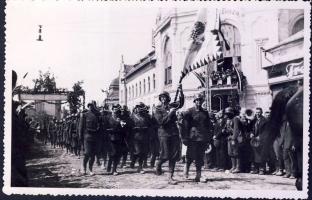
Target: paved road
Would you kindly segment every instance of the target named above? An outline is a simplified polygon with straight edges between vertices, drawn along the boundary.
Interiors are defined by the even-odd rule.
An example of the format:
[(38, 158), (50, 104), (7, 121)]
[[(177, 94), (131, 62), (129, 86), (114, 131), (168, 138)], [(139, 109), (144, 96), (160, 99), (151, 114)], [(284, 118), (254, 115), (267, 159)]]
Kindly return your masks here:
[[(295, 185), (296, 180), (269, 175), (258, 175), (243, 173), (237, 174), (233, 174), (221, 172), (213, 172), (206, 170), (202, 171), (203, 179), (207, 178), (207, 182), (196, 183), (191, 180), (187, 180), (183, 178), (183, 164), (178, 163), (174, 179), (178, 181), (178, 185), (167, 185), (167, 165), (163, 167), (165, 174), (161, 176), (156, 176), (153, 169), (146, 169), (146, 174), (138, 174), (135, 169), (119, 169), (120, 175), (116, 176), (106, 174), (104, 170), (95, 165), (94, 169), (95, 175), (93, 176), (80, 174), (81, 162), (83, 161), (74, 156), (66, 154), (64, 150), (60, 149), (52, 149), (49, 145), (45, 146), (37, 142), (31, 151), (31, 156), (27, 161), (27, 166), (29, 174), (29, 185), (32, 187), (46, 187), (99, 188), (116, 188), (128, 189), (133, 188), (138, 189), (142, 188), (153, 189), (180, 189), (184, 188), (191, 189), (238, 189), (255, 190), (259, 189), (278, 190), (296, 190)], [(195, 168), (192, 166), (190, 174), (190, 178), (195, 177)]]

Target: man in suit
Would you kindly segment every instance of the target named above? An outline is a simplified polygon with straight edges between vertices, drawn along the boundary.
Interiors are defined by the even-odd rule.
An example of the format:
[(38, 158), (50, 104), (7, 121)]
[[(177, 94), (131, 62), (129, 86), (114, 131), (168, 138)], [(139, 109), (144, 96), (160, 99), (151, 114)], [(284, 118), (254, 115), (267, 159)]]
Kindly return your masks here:
[[(258, 107), (257, 106), (255, 113), (254, 129), (253, 134), (250, 135), (251, 139), (252, 140), (256, 141), (260, 141), (261, 134), (267, 121), (267, 119), (263, 116), (263, 112), (262, 108)], [(264, 175), (265, 171), (265, 162), (262, 160), (264, 160), (261, 156), (261, 144), (259, 145), (253, 145), (254, 161), (253, 159), (252, 169), (250, 173), (255, 174), (259, 173), (259, 175)]]

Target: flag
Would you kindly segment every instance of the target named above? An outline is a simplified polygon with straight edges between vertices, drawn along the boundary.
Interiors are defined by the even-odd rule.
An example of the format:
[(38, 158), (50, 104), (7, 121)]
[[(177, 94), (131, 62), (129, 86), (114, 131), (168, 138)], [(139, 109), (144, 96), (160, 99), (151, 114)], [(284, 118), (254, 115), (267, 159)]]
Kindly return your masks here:
[[(230, 49), (229, 43), (225, 40), (223, 32), (221, 30), (221, 22), (220, 15), (217, 10), (209, 13), (208, 21), (204, 22), (205, 26), (205, 31), (202, 35), (202, 32), (200, 36), (202, 42), (199, 44), (191, 44), (191, 47), (188, 52), (187, 56), (185, 60), (183, 72), (181, 76), (183, 78), (191, 71), (213, 62), (217, 61), (218, 66), (223, 64), (223, 50), (222, 45), (220, 41), (221, 36), (224, 42), (225, 42), (225, 46), (226, 50)], [(202, 10), (198, 13), (203, 12)]]
[(197, 17), (190, 35), (190, 40), (184, 62), (183, 69), (182, 74), (181, 72), (180, 83), (186, 74), (187, 76), (188, 72), (189, 72), (193, 70), (193, 68), (191, 68), (191, 64), (196, 56), (202, 45), (205, 40), (204, 34), (205, 34), (207, 18), (207, 12), (206, 8), (201, 8), (198, 12)]

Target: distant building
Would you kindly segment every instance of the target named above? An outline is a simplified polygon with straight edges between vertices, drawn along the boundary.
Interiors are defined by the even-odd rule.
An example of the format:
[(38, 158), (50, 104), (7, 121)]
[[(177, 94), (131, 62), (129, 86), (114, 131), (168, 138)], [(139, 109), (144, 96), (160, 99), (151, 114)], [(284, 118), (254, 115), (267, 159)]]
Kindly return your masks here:
[(113, 79), (110, 84), (109, 89), (107, 96), (107, 97), (104, 101), (104, 103), (108, 105), (110, 110), (114, 104), (118, 104), (119, 102), (119, 77), (118, 77), (114, 79)]
[(156, 80), (155, 66), (156, 60), (155, 51), (151, 51), (151, 52), (135, 64), (133, 65), (125, 65), (122, 60), (120, 72), (120, 81), (119, 79), (120, 88), (119, 93), (120, 97), (120, 101), (119, 101), (121, 105), (127, 105), (131, 109), (140, 102), (143, 102), (151, 107), (155, 105), (157, 98), (156, 89), (157, 85)]

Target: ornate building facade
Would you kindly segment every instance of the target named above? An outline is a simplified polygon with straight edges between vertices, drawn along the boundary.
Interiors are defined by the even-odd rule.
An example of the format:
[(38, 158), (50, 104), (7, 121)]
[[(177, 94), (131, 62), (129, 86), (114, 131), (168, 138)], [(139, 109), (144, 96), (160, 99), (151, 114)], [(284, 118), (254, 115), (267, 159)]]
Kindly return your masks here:
[[(293, 9), (284, 10), (280, 9), (217, 9), (220, 14), (221, 29), (231, 49), (223, 48), (224, 59), (222, 65), (216, 63), (210, 67), (204, 66), (186, 76), (182, 83), (186, 101), (183, 109), (193, 106), (193, 97), (198, 93), (204, 91), (208, 92), (210, 108), (217, 111), (228, 106), (234, 106), (251, 108), (260, 107), (267, 111), (271, 104), (276, 85), (283, 82), (276, 79), (276, 75), (272, 75), (271, 69), (280, 63), (276, 61), (269, 63), (269, 55), (279, 55), (283, 48), (292, 48), (293, 54), (298, 54), (302, 48), (303, 36), (300, 32), (303, 28), (303, 10)], [(154, 50), (133, 66), (121, 64), (119, 84), (121, 88), (119, 92), (121, 104), (126, 104), (131, 108), (137, 103), (141, 101), (151, 106), (158, 104), (158, 94), (165, 90), (174, 98), (183, 66), (189, 39), (196, 18), (197, 10), (174, 8), (160, 11), (153, 31), (154, 45)], [(300, 62), (303, 60), (303, 55), (293, 55), (289, 61)], [(221, 40), (223, 47), (225, 42)], [(280, 61), (281, 64), (288, 61)], [(288, 66), (289, 70), (294, 70)], [(299, 75), (293, 79), (298, 79)]]

